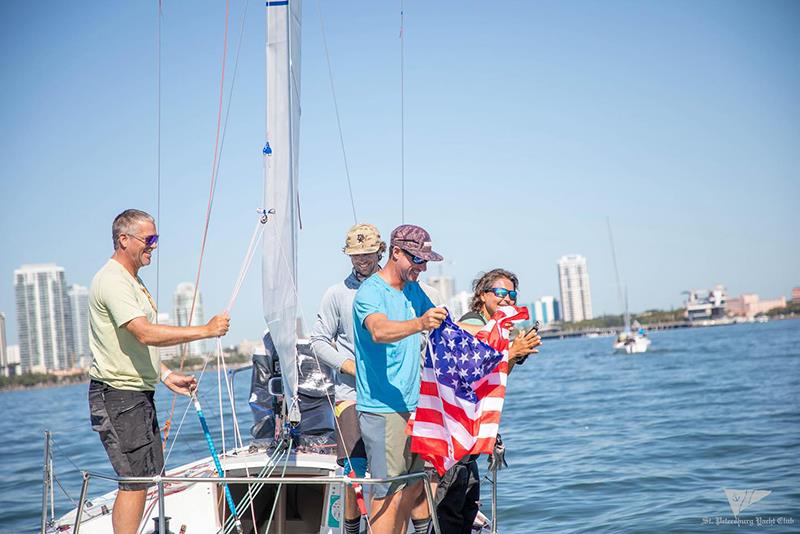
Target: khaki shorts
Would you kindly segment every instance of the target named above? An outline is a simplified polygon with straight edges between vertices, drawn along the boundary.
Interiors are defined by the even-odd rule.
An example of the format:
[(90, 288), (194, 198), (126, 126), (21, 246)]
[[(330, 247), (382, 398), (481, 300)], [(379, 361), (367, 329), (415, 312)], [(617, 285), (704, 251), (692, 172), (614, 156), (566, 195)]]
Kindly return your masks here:
[[(359, 412), (359, 424), (366, 449), (370, 474), (372, 478), (386, 478), (424, 471), (424, 461), (419, 455), (410, 453), (410, 437), (406, 433), (406, 428), (410, 413), (381, 413)], [(383, 484), (370, 484), (373, 498), (384, 498), (404, 488), (408, 483), (403, 481)]]
[(344, 466), (346, 465), (348, 457), (351, 461), (351, 466), (355, 469), (358, 476), (363, 477), (364, 473), (362, 467), (366, 467), (366, 452), (364, 442), (361, 435), (358, 420), (358, 415), (354, 401), (341, 401), (336, 404), (335, 411), (339, 428), (336, 433), (337, 447), (337, 461), (339, 465)]

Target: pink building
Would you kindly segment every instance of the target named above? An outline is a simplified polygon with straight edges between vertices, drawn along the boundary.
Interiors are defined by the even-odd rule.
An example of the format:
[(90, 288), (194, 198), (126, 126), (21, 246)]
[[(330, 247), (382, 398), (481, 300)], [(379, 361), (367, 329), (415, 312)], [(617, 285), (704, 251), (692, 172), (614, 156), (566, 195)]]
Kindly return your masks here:
[(760, 300), (758, 294), (743, 294), (737, 298), (728, 298), (726, 305), (726, 311), (728, 315), (750, 317), (767, 312), (773, 309), (785, 307), (787, 302), (785, 297), (781, 297), (777, 299), (765, 300)]
[(792, 302), (800, 302), (800, 287), (794, 287), (792, 290)]

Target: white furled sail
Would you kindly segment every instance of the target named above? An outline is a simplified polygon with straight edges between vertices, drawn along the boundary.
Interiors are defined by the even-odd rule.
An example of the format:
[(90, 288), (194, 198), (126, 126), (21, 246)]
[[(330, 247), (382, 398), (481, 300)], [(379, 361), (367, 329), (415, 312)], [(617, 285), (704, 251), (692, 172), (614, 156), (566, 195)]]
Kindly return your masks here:
[(262, 286), (265, 320), (280, 360), (286, 406), (290, 421), (300, 419), (297, 403), (297, 336), (296, 329), (297, 307), (297, 240), (299, 225), (298, 200), (298, 168), (300, 97), (300, 54), (301, 0), (266, 0), (267, 41), (266, 46), (266, 98), (267, 106), (266, 143), (264, 153), (265, 208), (273, 211), (264, 233)]

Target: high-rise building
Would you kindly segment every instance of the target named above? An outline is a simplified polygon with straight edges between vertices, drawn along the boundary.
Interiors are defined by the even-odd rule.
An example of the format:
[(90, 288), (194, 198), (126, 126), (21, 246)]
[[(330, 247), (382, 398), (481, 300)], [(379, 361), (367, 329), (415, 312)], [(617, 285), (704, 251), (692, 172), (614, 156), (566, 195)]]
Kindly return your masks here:
[(470, 305), (473, 294), (465, 291), (461, 291), (450, 298), (449, 303), (449, 310), (454, 321), (457, 321), (470, 310)]
[(455, 291), (455, 287), (454, 278), (447, 276), (429, 276), (427, 282), (427, 283), (437, 289), (443, 301), (447, 303), (453, 298)]
[[(180, 354), (178, 345), (172, 345), (170, 346), (166, 346), (158, 347), (158, 350), (161, 360), (170, 360), (177, 359)], [(172, 325), (174, 326), (169, 314), (161, 312), (157, 316), (158, 324), (167, 325)]]
[(559, 301), (552, 296), (544, 296), (534, 302), (533, 307), (533, 313), (535, 320), (538, 320), (543, 326), (560, 319)]
[(72, 326), (72, 344), (70, 349), (75, 359), (75, 364), (79, 367), (86, 367), (90, 362), (89, 358), (90, 354), (88, 341), (89, 323), (89, 292), (87, 288), (77, 284), (69, 285), (68, 291), (69, 301), (69, 310)]
[(562, 313), (564, 322), (574, 322), (592, 319), (593, 316), (588, 272), (586, 259), (579, 255), (568, 255), (558, 259), (558, 267)]
[(22, 372), (45, 372), (70, 368), (73, 364), (70, 349), (72, 345), (72, 328), (64, 269), (54, 264), (25, 265), (14, 271), (16, 306), (21, 365)]
[[(194, 314), (191, 313), (193, 300), (195, 291), (195, 285), (189, 282), (183, 282), (178, 285), (173, 295), (173, 321), (175, 326), (195, 326), (205, 324), (203, 311), (202, 296), (198, 290), (194, 308)], [(206, 346), (204, 340), (200, 340), (189, 343), (185, 350), (185, 354), (190, 357), (200, 357), (206, 353)]]
[(7, 365), (6, 369), (5, 376), (15, 376), (19, 374), (20, 362), (20, 356), (19, 345), (7, 345)]
[(4, 314), (0, 311), (0, 376), (8, 376), (8, 360), (7, 349), (6, 326), (6, 319)]

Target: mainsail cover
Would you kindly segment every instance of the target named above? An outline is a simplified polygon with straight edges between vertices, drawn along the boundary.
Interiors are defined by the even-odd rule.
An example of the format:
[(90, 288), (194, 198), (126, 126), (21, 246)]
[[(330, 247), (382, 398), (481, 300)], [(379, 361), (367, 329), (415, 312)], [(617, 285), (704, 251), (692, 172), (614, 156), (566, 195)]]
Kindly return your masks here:
[(266, 2), (267, 35), (266, 52), (266, 99), (267, 105), (266, 144), (264, 152), (265, 208), (274, 210), (264, 234), (262, 285), (265, 320), (280, 359), (286, 405), (289, 414), (297, 413), (297, 360), (296, 356), (297, 280), (298, 190), (298, 166), (300, 99), (300, 54), (301, 0), (274, 0)]

